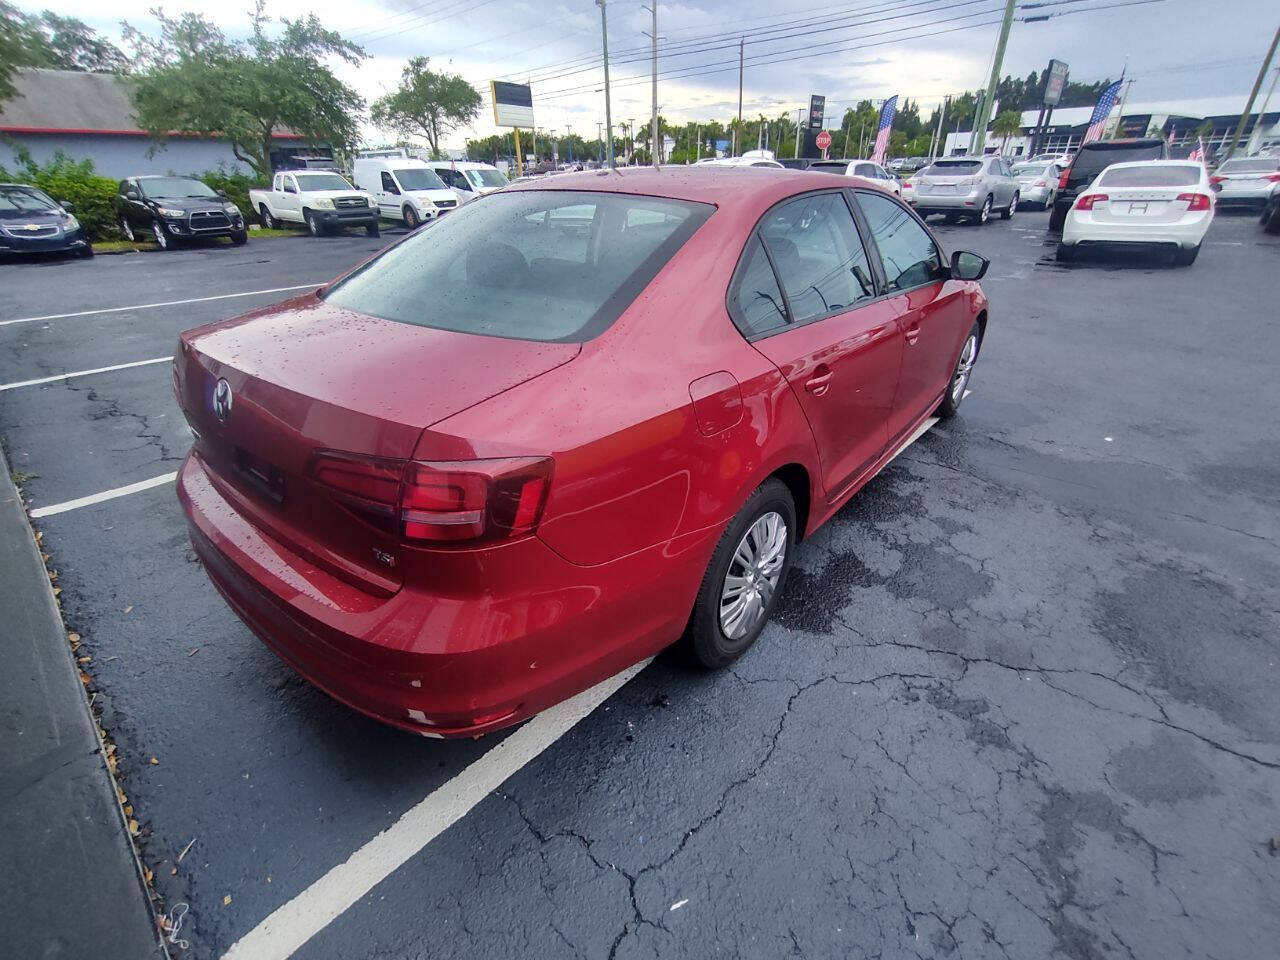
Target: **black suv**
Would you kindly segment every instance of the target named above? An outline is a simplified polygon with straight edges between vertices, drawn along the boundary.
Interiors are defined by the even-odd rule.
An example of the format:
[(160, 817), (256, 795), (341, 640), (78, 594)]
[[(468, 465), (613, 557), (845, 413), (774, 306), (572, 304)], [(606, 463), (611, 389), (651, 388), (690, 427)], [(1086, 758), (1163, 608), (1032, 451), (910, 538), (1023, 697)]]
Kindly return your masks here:
[(246, 243), (248, 238), (246, 223), (240, 210), (220, 191), (215, 191), (199, 179), (177, 176), (135, 176), (121, 181), (113, 203), (121, 231), (128, 240), (153, 238), (162, 250), (169, 250), (187, 240), (212, 237), (229, 237), (236, 246)]
[(1113, 164), (1124, 162), (1167, 159), (1167, 145), (1163, 139), (1125, 139), (1089, 142), (1080, 147), (1070, 165), (1062, 175), (1049, 224), (1050, 230), (1061, 230), (1067, 214), (1079, 194), (1102, 170)]

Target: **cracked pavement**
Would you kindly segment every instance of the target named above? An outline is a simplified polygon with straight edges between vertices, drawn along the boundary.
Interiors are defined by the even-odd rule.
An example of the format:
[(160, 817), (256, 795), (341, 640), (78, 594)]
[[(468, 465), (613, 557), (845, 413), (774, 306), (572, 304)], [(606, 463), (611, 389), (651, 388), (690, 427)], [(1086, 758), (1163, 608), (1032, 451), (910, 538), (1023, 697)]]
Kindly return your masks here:
[[(945, 245), (990, 255), (991, 330), (960, 417), (927, 433), (800, 549), (775, 620), (745, 658), (721, 673), (698, 673), (667, 653), (295, 954), (302, 958), (651, 957), (1106, 958), (1250, 960), (1275, 955), (1280, 927), (1280, 431), (1267, 414), (1280, 403), (1273, 267), (1280, 245), (1249, 218), (1220, 216), (1195, 267), (1177, 271), (1147, 260), (1056, 266), (1042, 215), (1019, 213), (1010, 223), (936, 228)], [(166, 904), (189, 903), (190, 956), (213, 957), (493, 744), (416, 740), (353, 715), (295, 679), (228, 613), (193, 562), (172, 493), (159, 490), (40, 522), (61, 577), (66, 616), (91, 651), (128, 791), (143, 819), (142, 849)], [(164, 365), (0, 395), (0, 432), (37, 502), (53, 502), (169, 471), (186, 446)], [(122, 335), (147, 341), (115, 362), (168, 353), (176, 329), (245, 308), (216, 303), (185, 313), (103, 319), (75, 327), (0, 334), (0, 381), (99, 365)], [(314, 247), (303, 240), (249, 245), (272, 263), (245, 267), (244, 289), (310, 280), (315, 248), (351, 263), (368, 245), (355, 238)], [(59, 265), (60, 298), (75, 292), (75, 273), (116, 269), (103, 259)], [(171, 273), (170, 261), (148, 255), (127, 266), (136, 277)], [(14, 271), (25, 295), (53, 272), (43, 265)], [(191, 251), (193, 273), (222, 251)]]

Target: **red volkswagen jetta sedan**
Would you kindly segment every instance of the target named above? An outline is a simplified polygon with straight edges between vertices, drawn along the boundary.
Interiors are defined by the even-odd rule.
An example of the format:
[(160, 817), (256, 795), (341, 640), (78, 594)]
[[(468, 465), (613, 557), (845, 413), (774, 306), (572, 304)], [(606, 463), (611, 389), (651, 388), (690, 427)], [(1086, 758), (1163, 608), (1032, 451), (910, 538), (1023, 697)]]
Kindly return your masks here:
[(952, 416), (963, 397), (988, 322), (981, 256), (958, 252), (948, 261), (924, 223), (897, 199), (863, 181), (796, 172), (690, 168), (567, 174), (489, 195), (420, 230), (313, 294), (183, 334), (175, 360), (175, 390), (196, 438), (177, 481), (194, 545), (218, 591), (273, 651), (332, 697), (383, 721), (429, 736), (475, 735), (517, 722), (683, 638), (693, 656), (709, 668), (729, 664), (758, 638), (784, 585), (797, 541), (820, 526), (934, 416)]

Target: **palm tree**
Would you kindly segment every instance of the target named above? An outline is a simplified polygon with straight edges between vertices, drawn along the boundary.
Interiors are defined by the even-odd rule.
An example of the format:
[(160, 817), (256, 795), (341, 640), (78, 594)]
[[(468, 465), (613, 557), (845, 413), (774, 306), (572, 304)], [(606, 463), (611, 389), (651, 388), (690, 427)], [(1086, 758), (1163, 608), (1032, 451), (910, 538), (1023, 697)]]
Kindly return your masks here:
[(993, 123), (993, 132), (995, 136), (1003, 137), (1001, 151), (1002, 155), (1007, 148), (1009, 138), (1019, 133), (1022, 128), (1020, 111), (1011, 109), (1003, 111), (997, 115)]

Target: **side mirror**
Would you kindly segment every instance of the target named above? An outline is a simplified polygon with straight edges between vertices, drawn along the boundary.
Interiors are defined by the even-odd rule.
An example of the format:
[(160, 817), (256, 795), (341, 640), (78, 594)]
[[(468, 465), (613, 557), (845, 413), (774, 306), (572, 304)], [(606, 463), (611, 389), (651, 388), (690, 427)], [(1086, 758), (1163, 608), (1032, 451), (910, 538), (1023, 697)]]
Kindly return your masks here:
[(220, 197), (224, 199), (228, 199), (228, 195), (224, 189), (216, 189), (216, 194)]
[(140, 194), (135, 190), (129, 190), (124, 194), (125, 198), (131, 201), (136, 201), (140, 199)]
[(75, 209), (74, 204), (68, 201), (60, 201), (59, 204), (66, 212), (70, 213), (74, 213)]
[(987, 271), (990, 261), (974, 253), (963, 251), (957, 251), (952, 254), (950, 267), (952, 278), (961, 280), (974, 281), (981, 280)]

